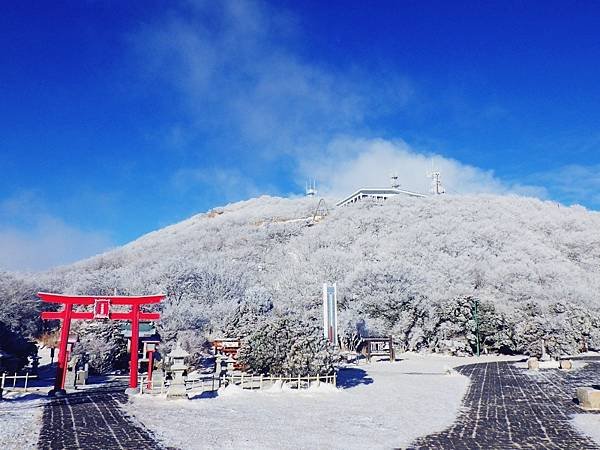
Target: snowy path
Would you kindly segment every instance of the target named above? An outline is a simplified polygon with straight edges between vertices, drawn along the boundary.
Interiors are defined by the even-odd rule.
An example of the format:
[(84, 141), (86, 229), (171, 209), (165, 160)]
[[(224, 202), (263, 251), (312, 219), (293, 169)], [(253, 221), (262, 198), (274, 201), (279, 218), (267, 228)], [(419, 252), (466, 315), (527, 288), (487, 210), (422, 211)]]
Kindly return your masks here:
[(577, 386), (600, 385), (600, 361), (589, 359), (586, 367), (569, 372), (554, 370), (543, 370), (536, 373), (529, 373), (508, 362), (491, 362), (458, 367), (459, 372), (470, 377), (471, 384), (464, 401), (465, 410), (449, 429), (418, 440), (410, 447), (416, 449), (539, 449), (572, 450), (599, 449), (599, 445), (587, 437), (578, 433), (572, 425), (573, 415), (582, 413), (573, 400)]
[(120, 384), (115, 386), (92, 389), (70, 394), (65, 398), (51, 400), (45, 404), (43, 418), (43, 424), (38, 443), (38, 448), (43, 450), (68, 449), (100, 449), (104, 450), (115, 449), (161, 449), (149, 432), (140, 426), (133, 423), (118, 405), (127, 401), (127, 395), (123, 393), (125, 386)]

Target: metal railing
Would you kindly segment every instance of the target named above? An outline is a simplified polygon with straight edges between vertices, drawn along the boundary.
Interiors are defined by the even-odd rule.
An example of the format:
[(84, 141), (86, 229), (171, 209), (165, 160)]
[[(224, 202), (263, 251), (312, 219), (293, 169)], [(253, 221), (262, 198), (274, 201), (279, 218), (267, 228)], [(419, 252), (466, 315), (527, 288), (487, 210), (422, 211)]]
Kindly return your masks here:
[(142, 375), (139, 382), (140, 390), (140, 394), (163, 394), (167, 392), (168, 383), (163, 377), (157, 378), (153, 377), (153, 379), (149, 381), (146, 375)]
[(221, 377), (221, 384), (226, 386), (230, 384), (234, 384), (244, 389), (261, 389), (272, 386), (278, 382), (283, 386), (286, 385), (293, 389), (307, 389), (313, 386), (319, 386), (321, 383), (330, 384), (334, 387), (337, 387), (337, 374), (327, 375), (305, 376), (285, 376), (263, 375), (256, 375), (240, 374), (238, 375), (225, 375)]
[(221, 387), (221, 379), (213, 373), (208, 376), (204, 376), (199, 378), (186, 381), (186, 389), (191, 391), (195, 390), (205, 392), (213, 392), (217, 390)]
[(22, 389), (26, 392), (28, 387), (29, 380), (38, 378), (37, 375), (32, 375), (27, 372), (23, 375), (17, 375), (16, 371), (13, 375), (8, 376), (6, 372), (3, 372), (0, 378), (0, 389), (5, 389), (7, 386), (7, 380), (12, 380), (12, 389), (21, 389), (21, 387), (17, 386), (17, 380), (24, 380), (24, 385)]
[[(253, 375), (241, 373), (242, 374), (223, 375), (219, 377), (213, 375), (201, 377), (197, 379), (187, 380), (185, 383), (187, 391), (203, 392), (212, 392), (216, 391), (223, 386), (234, 385), (241, 387), (242, 389), (257, 390), (269, 388), (278, 383), (282, 386), (287, 386), (292, 389), (308, 389), (315, 386), (320, 386), (321, 383), (337, 387), (337, 375), (295, 376)], [(149, 384), (146, 375), (140, 376), (140, 394), (163, 394), (167, 392), (170, 382), (162, 377), (158, 379), (153, 379)]]

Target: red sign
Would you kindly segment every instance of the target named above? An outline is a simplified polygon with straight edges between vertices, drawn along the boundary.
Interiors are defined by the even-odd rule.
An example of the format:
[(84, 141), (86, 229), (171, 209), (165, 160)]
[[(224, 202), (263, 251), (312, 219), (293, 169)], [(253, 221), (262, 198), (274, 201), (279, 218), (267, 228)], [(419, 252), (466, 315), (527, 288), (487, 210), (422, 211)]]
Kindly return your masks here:
[(110, 299), (95, 299), (94, 310), (94, 319), (104, 319), (109, 318), (110, 304)]

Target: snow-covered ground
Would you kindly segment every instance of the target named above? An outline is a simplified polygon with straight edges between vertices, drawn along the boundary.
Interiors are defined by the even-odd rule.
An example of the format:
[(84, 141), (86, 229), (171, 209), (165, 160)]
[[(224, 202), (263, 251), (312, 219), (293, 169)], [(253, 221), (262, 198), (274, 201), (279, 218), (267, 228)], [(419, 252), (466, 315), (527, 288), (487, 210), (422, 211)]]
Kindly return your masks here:
[[(3, 399), (0, 403), (0, 449), (5, 450), (21, 450), (36, 449), (38, 438), (42, 423), (43, 408), (50, 386), (36, 386), (36, 382), (32, 380), (28, 393), (21, 390), (12, 390), (10, 380), (3, 394)], [(49, 371), (50, 353), (49, 348), (41, 348), (38, 353), (40, 357), (40, 373), (44, 374)]]
[(45, 397), (35, 393), (8, 392), (3, 396), (4, 400), (0, 401), (0, 447), (4, 450), (21, 450), (36, 449), (39, 433), (41, 428), (42, 420), (43, 406)]
[(588, 436), (593, 440), (600, 446), (600, 414), (576, 414), (572, 421), (574, 427), (582, 433)]
[(463, 358), (405, 354), (402, 361), (391, 363), (382, 361), (370, 364), (350, 367), (340, 376), (342, 388), (308, 392), (284, 391), (244, 391), (228, 388), (214, 398), (198, 398), (191, 400), (169, 400), (148, 396), (136, 396), (126, 407), (128, 412), (150, 429), (166, 444), (184, 449), (231, 448), (273, 449), (364, 448), (395, 448), (405, 446), (418, 437), (443, 430), (453, 422), (458, 412), (468, 385), (468, 378), (456, 373), (446, 374), (448, 368), (476, 361), (487, 361), (495, 357)]

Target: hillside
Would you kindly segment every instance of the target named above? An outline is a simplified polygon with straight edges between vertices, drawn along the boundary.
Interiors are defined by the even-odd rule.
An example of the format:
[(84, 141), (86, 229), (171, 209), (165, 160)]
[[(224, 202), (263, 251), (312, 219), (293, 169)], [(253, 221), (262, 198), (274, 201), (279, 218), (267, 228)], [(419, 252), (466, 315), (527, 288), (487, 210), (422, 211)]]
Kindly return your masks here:
[(199, 343), (207, 335), (242, 334), (272, 315), (294, 314), (308, 321), (320, 319), (321, 290), (323, 281), (337, 282), (339, 294), (340, 324), (345, 343), (351, 346), (358, 334), (394, 334), (404, 349), (471, 352), (475, 343), (474, 300), (479, 300), (480, 332), (483, 346), (491, 350), (537, 352), (540, 337), (547, 337), (549, 350), (559, 354), (600, 347), (600, 214), (578, 207), (567, 207), (530, 198), (498, 196), (442, 196), (426, 198), (393, 198), (382, 204), (366, 202), (343, 208), (332, 208), (333, 201), (327, 201), (330, 213), (315, 224), (311, 219), (318, 205), (315, 198), (288, 199), (263, 197), (219, 208), (149, 234), (125, 246), (79, 263), (44, 273), (29, 275), (4, 274), (1, 285), (5, 315), (8, 303), (19, 296), (30, 297), (31, 288), (73, 293), (153, 293), (162, 291), (168, 294), (161, 327), (164, 337)]

